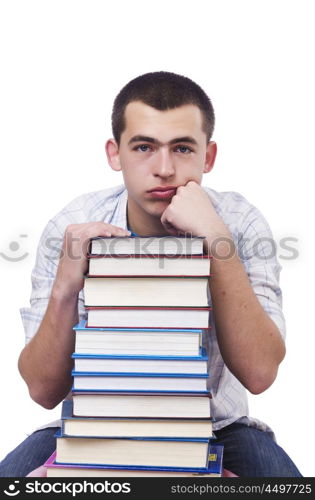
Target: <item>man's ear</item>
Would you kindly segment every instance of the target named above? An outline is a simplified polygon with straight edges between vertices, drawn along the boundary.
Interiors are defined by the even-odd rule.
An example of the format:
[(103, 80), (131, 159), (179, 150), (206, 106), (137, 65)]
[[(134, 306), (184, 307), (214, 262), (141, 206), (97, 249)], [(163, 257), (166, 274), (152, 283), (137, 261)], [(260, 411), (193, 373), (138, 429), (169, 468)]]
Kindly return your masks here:
[(207, 173), (211, 171), (214, 165), (215, 159), (216, 159), (217, 149), (217, 145), (214, 141), (210, 141), (207, 146), (205, 162), (203, 173)]
[(117, 142), (113, 139), (109, 139), (106, 143), (105, 145), (105, 149), (108, 161), (109, 164), (112, 169), (116, 171), (121, 171), (121, 166), (120, 162), (119, 149)]

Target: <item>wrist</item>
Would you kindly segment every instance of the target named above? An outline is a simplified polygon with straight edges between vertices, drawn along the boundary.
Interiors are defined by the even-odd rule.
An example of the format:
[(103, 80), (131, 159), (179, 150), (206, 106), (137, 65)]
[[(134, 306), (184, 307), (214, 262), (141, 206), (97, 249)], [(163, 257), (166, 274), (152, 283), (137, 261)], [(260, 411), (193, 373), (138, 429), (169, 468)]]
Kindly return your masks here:
[(231, 234), (225, 226), (222, 230), (215, 232), (211, 231), (211, 232), (205, 234), (204, 245), (204, 251), (214, 257), (214, 258), (221, 259), (231, 258), (235, 253), (235, 244)]
[(76, 302), (78, 299), (79, 290), (72, 284), (68, 282), (65, 283), (64, 281), (56, 279), (53, 286), (51, 294), (51, 298), (55, 301), (60, 302)]

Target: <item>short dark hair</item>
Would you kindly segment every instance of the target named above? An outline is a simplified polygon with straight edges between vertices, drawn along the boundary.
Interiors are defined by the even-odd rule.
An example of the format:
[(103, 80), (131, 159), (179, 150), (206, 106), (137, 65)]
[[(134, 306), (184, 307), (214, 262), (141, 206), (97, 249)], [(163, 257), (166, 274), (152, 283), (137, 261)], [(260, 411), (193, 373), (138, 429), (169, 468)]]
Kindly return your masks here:
[(199, 108), (203, 116), (203, 128), (207, 137), (207, 143), (210, 139), (214, 129), (215, 119), (214, 110), (210, 99), (199, 85), (187, 77), (169, 72), (160, 71), (147, 73), (137, 77), (124, 86), (115, 99), (112, 114), (112, 129), (114, 138), (119, 145), (121, 136), (126, 126), (125, 117), (125, 108), (131, 102), (136, 101), (140, 101), (154, 108), (162, 111), (179, 107), (188, 104), (194, 104)]

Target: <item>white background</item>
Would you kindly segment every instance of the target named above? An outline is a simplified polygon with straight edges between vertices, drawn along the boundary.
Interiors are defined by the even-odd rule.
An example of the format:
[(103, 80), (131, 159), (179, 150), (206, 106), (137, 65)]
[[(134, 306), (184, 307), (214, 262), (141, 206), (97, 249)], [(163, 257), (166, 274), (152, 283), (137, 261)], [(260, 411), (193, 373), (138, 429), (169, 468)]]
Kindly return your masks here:
[[(215, 136), (219, 151), (215, 169), (204, 178), (203, 184), (218, 190), (234, 190), (240, 192), (263, 212), (270, 224), (277, 242), (284, 237), (297, 237), (298, 258), (291, 261), (280, 259), (283, 269), (281, 277), (287, 326), (287, 355), (280, 367), (278, 378), (271, 388), (262, 395), (250, 397), (250, 414), (265, 421), (274, 429), (278, 440), (306, 476), (314, 476), (314, 331), (313, 268), (314, 234), (313, 211), (314, 133), (314, 28), (311, 1), (252, 0), (136, 1), (26, 1), (9, 0), (0, 3), (1, 86), (0, 147), (1, 177), (1, 231), (0, 252), (10, 257), (29, 255), (15, 264), (0, 256), (1, 288), (1, 459), (35, 428), (60, 416), (60, 406), (51, 411), (42, 409), (29, 398), (27, 388), (17, 372), (17, 358), (24, 344), (24, 335), (18, 307), (28, 306), (30, 291), (30, 275), (40, 234), (49, 218), (77, 195), (122, 183), (121, 174), (112, 172), (107, 165), (104, 150), (104, 141), (111, 135), (110, 116), (113, 99), (123, 85), (132, 78), (148, 71), (168, 70), (189, 76), (202, 86), (212, 99), (217, 117)], [(19, 243), (19, 249), (9, 249), (12, 242)]]

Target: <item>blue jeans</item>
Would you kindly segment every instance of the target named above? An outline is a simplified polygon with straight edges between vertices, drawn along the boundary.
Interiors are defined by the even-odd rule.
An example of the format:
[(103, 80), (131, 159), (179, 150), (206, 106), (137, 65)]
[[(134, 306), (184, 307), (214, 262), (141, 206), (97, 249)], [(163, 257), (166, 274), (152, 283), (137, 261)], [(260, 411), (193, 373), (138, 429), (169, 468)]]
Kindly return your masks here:
[[(286, 453), (265, 432), (240, 424), (234, 423), (216, 432), (217, 442), (224, 445), (224, 467), (242, 477), (301, 477), (300, 473)], [(47, 428), (35, 432), (26, 439), (14, 450), (8, 454), (0, 464), (0, 477), (23, 477), (36, 468), (43, 464), (55, 449), (56, 445), (55, 433), (58, 428)]]
[(281, 447), (277, 445), (267, 433), (243, 424), (234, 423), (214, 433), (217, 439), (216, 442), (224, 445), (223, 459), (224, 467), (239, 476), (244, 477), (301, 477), (301, 474), (293, 462)]

